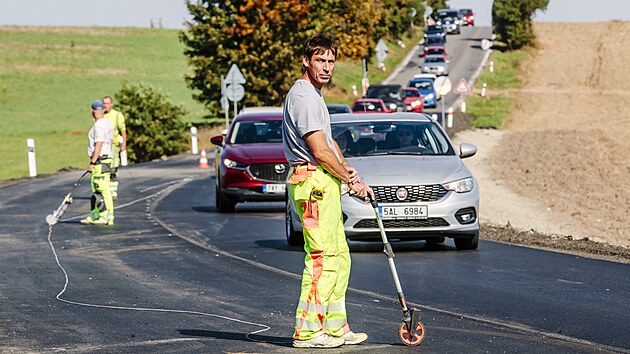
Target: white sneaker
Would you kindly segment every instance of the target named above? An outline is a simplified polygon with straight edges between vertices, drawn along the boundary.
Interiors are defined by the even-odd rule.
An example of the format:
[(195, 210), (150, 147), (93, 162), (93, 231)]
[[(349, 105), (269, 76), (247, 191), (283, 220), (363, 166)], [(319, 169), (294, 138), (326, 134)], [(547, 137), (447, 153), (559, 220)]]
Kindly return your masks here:
[(342, 337), (333, 337), (326, 333), (309, 340), (293, 340), (293, 346), (297, 348), (333, 348), (341, 346), (346, 342)]
[(344, 339), (346, 345), (352, 345), (359, 344), (367, 340), (368, 336), (366, 333), (355, 333), (351, 331), (350, 331), (346, 333), (340, 338)]

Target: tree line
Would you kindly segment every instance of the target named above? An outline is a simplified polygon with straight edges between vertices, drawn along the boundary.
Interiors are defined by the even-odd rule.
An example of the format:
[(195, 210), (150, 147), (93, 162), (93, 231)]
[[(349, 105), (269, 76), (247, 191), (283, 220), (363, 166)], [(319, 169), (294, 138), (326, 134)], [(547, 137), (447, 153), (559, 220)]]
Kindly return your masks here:
[[(327, 33), (335, 36), (339, 44), (338, 60), (354, 60), (369, 59), (373, 54), (375, 45), (381, 37), (395, 41), (410, 33), (414, 26), (424, 26), (425, 5), (434, 11), (448, 7), (447, 0), (368, 0), (363, 1), (343, 0), (232, 0), (228, 1), (206, 0), (187, 0), (186, 5), (192, 17), (186, 24), (186, 30), (180, 32), (180, 39), (185, 45), (184, 53), (188, 58), (193, 73), (186, 77), (187, 84), (193, 91), (193, 97), (205, 105), (210, 115), (218, 116), (220, 111), (221, 82), (232, 63), (237, 63), (247, 80), (245, 103), (251, 106), (281, 106), (285, 94), (301, 72), (300, 54), (303, 43), (310, 36), (316, 33)], [(549, 0), (494, 0), (492, 10), (494, 31), (498, 40), (504, 43), (508, 49), (517, 49), (535, 42), (535, 37), (532, 28), (532, 16), (537, 9), (545, 10)]]
[(294, 81), (301, 73), (300, 55), (303, 44), (308, 37), (316, 33), (328, 33), (336, 37), (339, 44), (338, 60), (359, 60), (373, 56), (373, 49), (380, 38), (400, 39), (411, 31), (412, 26), (423, 26), (424, 3), (420, 0), (370, 0), (366, 1), (332, 0), (309, 1), (305, 0), (239, 0), (223, 1), (201, 0), (194, 1), (188, 0), (186, 4), (192, 17), (186, 24), (187, 28), (180, 33), (180, 39), (185, 45), (185, 52), (193, 73), (186, 78), (188, 86), (195, 92), (193, 97), (205, 105), (212, 116), (220, 112), (221, 80), (233, 62), (237, 63), (247, 80), (245, 100), (249, 106), (276, 106), (281, 105), (285, 95)]

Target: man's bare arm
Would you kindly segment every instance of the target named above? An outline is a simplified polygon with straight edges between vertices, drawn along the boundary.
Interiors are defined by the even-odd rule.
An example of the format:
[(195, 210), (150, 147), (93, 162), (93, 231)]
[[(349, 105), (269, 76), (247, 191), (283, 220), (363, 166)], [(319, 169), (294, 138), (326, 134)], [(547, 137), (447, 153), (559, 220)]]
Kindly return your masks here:
[(311, 151), (319, 164), (326, 170), (336, 177), (345, 182), (348, 183), (350, 179), (350, 172), (344, 167), (326, 141), (326, 135), (321, 131), (314, 131), (306, 134), (304, 137)]

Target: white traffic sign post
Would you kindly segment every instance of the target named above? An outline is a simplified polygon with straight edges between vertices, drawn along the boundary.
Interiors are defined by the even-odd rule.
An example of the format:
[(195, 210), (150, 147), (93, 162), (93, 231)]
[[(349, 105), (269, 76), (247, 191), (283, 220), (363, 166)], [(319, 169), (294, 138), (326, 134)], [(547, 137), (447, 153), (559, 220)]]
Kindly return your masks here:
[(375, 48), (376, 56), (378, 63), (378, 67), (383, 69), (384, 71), (385, 69), (384, 64), (384, 60), (387, 58), (388, 48), (384, 41), (380, 38)]
[(221, 81), (221, 101), (220, 99), (221, 106), (225, 114), (226, 130), (229, 126), (229, 114), (228, 110), (229, 108), (229, 104), (228, 100), (226, 96), (226, 87), (227, 85), (224, 78), (222, 76)]
[(198, 132), (196, 127), (191, 127), (191, 140), (192, 150), (192, 154), (196, 155), (198, 152), (198, 138), (197, 134)]
[(439, 76), (434, 82), (434, 87), (436, 90), (436, 92), (442, 96), (442, 108), (441, 121), (440, 123), (444, 128), (445, 124), (445, 98), (444, 96), (448, 94), (452, 89), (452, 85), (450, 79), (446, 76)]
[(466, 106), (465, 101), (463, 97), (463, 95), (470, 95), (470, 90), (468, 85), (465, 79), (463, 78), (462, 78), (455, 87), (454, 93), (460, 94), (461, 104), (461, 109), (462, 113), (466, 113)]
[(244, 88), (241, 84), (247, 83), (246, 82), (245, 78), (236, 64), (232, 64), (228, 73), (225, 78), (226, 90), (226, 95), (229, 100), (234, 102), (234, 112), (235, 118), (238, 113), (237, 110), (237, 102), (241, 100), (244, 96)]
[(27, 139), (28, 160), (29, 168), (29, 177), (33, 177), (37, 176), (36, 162), (35, 151), (35, 144), (34, 139)]

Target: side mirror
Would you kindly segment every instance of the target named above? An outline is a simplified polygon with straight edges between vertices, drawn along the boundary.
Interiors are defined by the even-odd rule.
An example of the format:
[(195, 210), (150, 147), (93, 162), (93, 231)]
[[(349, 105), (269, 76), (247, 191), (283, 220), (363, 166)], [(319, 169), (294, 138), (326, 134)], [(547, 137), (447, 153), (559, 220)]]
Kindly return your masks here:
[(222, 146), (223, 144), (224, 139), (224, 135), (216, 135), (210, 138), (211, 142), (211, 143), (218, 146)]
[(475, 155), (477, 151), (477, 147), (475, 145), (467, 143), (463, 143), (461, 144), (460, 145), (460, 158), (467, 158)]

